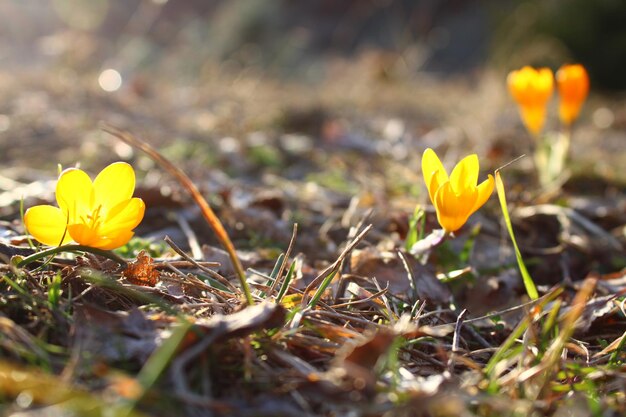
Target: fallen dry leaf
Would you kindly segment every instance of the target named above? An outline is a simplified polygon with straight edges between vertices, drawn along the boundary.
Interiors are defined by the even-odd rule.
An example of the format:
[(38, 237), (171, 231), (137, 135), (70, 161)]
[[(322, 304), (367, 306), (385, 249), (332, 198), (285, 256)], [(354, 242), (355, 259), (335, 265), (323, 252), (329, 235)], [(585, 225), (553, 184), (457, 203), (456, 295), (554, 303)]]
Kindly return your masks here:
[(155, 269), (154, 260), (147, 254), (145, 250), (139, 252), (135, 261), (129, 262), (127, 266), (122, 273), (123, 277), (133, 284), (137, 285), (154, 287), (159, 279), (160, 273)]

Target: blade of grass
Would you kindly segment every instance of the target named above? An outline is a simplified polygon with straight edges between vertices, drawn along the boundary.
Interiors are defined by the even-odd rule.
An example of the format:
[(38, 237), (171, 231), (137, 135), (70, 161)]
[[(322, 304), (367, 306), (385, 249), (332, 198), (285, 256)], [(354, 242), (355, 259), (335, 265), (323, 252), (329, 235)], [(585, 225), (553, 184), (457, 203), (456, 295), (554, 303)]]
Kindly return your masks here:
[(276, 301), (279, 304), (286, 293), (295, 272), (296, 262), (294, 261), (291, 265), (279, 291)]
[(561, 360), (563, 351), (568, 341), (574, 332), (576, 321), (580, 318), (583, 313), (588, 300), (592, 295), (597, 283), (597, 278), (588, 278), (583, 281), (580, 289), (570, 304), (571, 306), (569, 310), (560, 321), (559, 326), (560, 331), (546, 351), (540, 363), (522, 372), (517, 378), (517, 384), (523, 384), (532, 379), (533, 395), (529, 393), (528, 398), (536, 400), (549, 396), (550, 388), (550, 382), (557, 373), (559, 369), (559, 363)]
[(506, 226), (512, 242), (518, 265), (527, 294), (533, 300), (539, 297), (536, 287), (532, 278), (528, 272), (518, 247), (515, 237), (508, 209), (507, 204), (504, 186), (499, 170), (495, 171), (495, 183), (499, 200)]
[(618, 365), (620, 354), (622, 353), (624, 346), (626, 342), (626, 331), (620, 338), (620, 340), (617, 346), (613, 352), (612, 353), (608, 361), (609, 365)]
[[(530, 316), (527, 314), (495, 353), (485, 367), (485, 372), (487, 375), (491, 374), (499, 361), (506, 356), (507, 352), (519, 338), (530, 324)], [(538, 309), (542, 311), (546, 305), (560, 295), (563, 291), (563, 287), (557, 287), (545, 295), (535, 302), (534, 308)], [(465, 322), (468, 323), (472, 322), (472, 319)]]
[(281, 278), (288, 261), (293, 249), (298, 230), (298, 223), (293, 224), (292, 234), (286, 253), (282, 260), (279, 264), (279, 268), (275, 276), (273, 276), (274, 280), (271, 285), (267, 295), (272, 296)]
[[(281, 253), (277, 259), (277, 260), (266, 282), (266, 286), (271, 288), (276, 280), (278, 275), (279, 270), (280, 270), (282, 265), (285, 258), (285, 254)], [(262, 298), (266, 298), (267, 296), (266, 292), (262, 292), (258, 295)]]
[[(557, 362), (560, 360), (561, 354), (566, 343), (574, 333), (576, 321), (580, 318), (584, 311), (587, 301), (592, 295), (597, 283), (597, 279), (593, 278), (588, 278), (583, 281), (580, 289), (572, 301), (570, 310), (564, 316), (560, 325), (560, 333), (552, 344), (548, 349), (541, 365), (547, 370), (554, 370)], [(546, 375), (543, 386), (547, 385), (550, 375)]]
[(490, 376), (498, 363), (505, 357), (507, 353), (513, 346), (522, 335), (525, 331), (529, 325), (531, 320), (527, 314), (522, 321), (518, 325), (509, 336), (492, 357), (485, 367), (485, 373)]
[(154, 385), (169, 363), (187, 334), (192, 325), (191, 322), (181, 319), (178, 327), (176, 327), (168, 339), (162, 343), (160, 347), (152, 353), (139, 373), (137, 379), (141, 386), (144, 394)]
[(270, 274), (270, 276), (271, 280), (267, 282), (267, 286), (274, 282), (278, 274), (278, 272), (280, 268), (285, 257), (285, 253), (281, 253), (278, 258)]
[(28, 293), (28, 291), (21, 286), (15, 281), (11, 279), (8, 275), (3, 275), (2, 278), (5, 282), (21, 295), (27, 297), (30, 299), (33, 297)]
[(317, 303), (336, 274), (337, 274), (338, 270), (334, 269), (326, 276), (318, 288), (308, 305), (308, 308), (314, 308)]
[(149, 293), (142, 292), (135, 288), (123, 285), (111, 277), (97, 270), (86, 268), (81, 268), (81, 278), (89, 283), (99, 287), (108, 289), (128, 298), (147, 304), (152, 304), (158, 307), (168, 314), (177, 315), (178, 311), (171, 305), (161, 298)]
[(304, 295), (302, 299), (302, 305), (306, 304), (307, 300), (307, 295), (311, 293), (315, 287), (319, 284), (319, 288), (315, 293), (314, 298), (317, 297), (314, 303), (309, 302), (308, 304), (309, 308), (315, 305), (334, 276), (341, 268), (343, 262), (352, 251), (364, 238), (368, 232), (372, 229), (373, 225), (369, 224), (350, 242), (335, 261), (321, 272), (309, 283), (304, 291)]
[(405, 241), (405, 250), (408, 252), (417, 241), (423, 238), (424, 230), (424, 223), (426, 218), (424, 209), (418, 204), (409, 219), (409, 229)]

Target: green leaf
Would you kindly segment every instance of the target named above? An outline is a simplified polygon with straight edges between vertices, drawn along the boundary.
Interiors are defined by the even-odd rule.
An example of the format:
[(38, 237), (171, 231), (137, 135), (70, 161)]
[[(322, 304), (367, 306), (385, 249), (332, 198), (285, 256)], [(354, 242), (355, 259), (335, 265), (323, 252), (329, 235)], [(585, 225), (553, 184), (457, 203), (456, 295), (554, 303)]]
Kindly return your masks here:
[(308, 308), (314, 308), (322, 296), (324, 292), (335, 276), (338, 272), (338, 268), (331, 271), (324, 279), (320, 285), (316, 292), (308, 304)]
[(425, 217), (425, 211), (419, 204), (414, 211), (409, 219), (409, 230), (408, 230), (405, 242), (405, 247), (406, 251), (410, 251), (414, 244), (418, 241), (423, 238), (423, 234)]
[(276, 300), (277, 303), (281, 303), (280, 302), (286, 293), (287, 290), (294, 275), (296, 263), (294, 260), (291, 265), (286, 276), (284, 281), (283, 282), (277, 297)]
[(533, 280), (527, 270), (517, 244), (511, 222), (508, 210), (504, 188), (504, 185), (499, 171), (495, 171), (495, 184), (504, 218), (514, 249), (518, 265), (523, 281), (527, 293), (532, 300), (537, 299), (539, 295)]

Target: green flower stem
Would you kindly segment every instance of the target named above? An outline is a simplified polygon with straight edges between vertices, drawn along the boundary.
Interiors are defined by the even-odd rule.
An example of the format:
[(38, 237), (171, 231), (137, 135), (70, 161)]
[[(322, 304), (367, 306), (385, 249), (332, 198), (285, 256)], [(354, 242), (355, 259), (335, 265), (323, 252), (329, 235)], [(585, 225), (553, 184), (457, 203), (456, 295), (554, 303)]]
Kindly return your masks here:
[(86, 252), (105, 257), (114, 261), (123, 266), (127, 266), (127, 261), (116, 254), (110, 251), (100, 249), (81, 245), (73, 244), (75, 245), (64, 245), (37, 252), (22, 259), (15, 265), (19, 268), (21, 268), (41, 259), (61, 253), (66, 252)]
[(525, 288), (530, 299), (535, 300), (540, 297), (533, 280), (526, 267), (520, 251), (516, 241), (514, 232), (508, 209), (505, 192), (505, 188), (501, 177), (500, 170), (495, 170), (495, 185), (504, 219), (513, 247), (520, 273), (522, 277)]

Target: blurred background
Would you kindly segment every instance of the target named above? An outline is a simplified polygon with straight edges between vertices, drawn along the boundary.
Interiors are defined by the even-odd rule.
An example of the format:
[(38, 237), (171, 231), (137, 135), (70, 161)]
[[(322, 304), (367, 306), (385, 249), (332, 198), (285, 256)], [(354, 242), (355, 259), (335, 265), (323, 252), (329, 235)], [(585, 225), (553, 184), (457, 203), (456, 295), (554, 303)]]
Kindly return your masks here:
[[(55, 171), (56, 163), (100, 168), (113, 160), (133, 158), (133, 152), (100, 133), (98, 123), (103, 120), (132, 130), (160, 146), (168, 156), (181, 163), (218, 168), (227, 175), (256, 177), (260, 168), (296, 178), (311, 174), (303, 168), (313, 149), (349, 150), (372, 155), (386, 155), (417, 172), (420, 152), (428, 146), (449, 148), (449, 160), (472, 151), (489, 158), (486, 163), (492, 168), (529, 150), (529, 141), (505, 86), (506, 73), (524, 65), (547, 66), (555, 70), (565, 62), (582, 62), (590, 72), (593, 92), (576, 127), (574, 150), (582, 170), (614, 179), (623, 177), (626, 112), (622, 93), (626, 87), (626, 3), (622, 0), (564, 0), (536, 1), (490, 0), (228, 0), (2, 0), (0, 6), (0, 162), (9, 185)], [(547, 129), (557, 129), (555, 97)]]
[[(19, 207), (53, 201), (57, 168), (79, 165), (93, 175), (110, 162), (124, 160), (133, 163), (148, 210), (137, 236), (160, 239), (167, 234), (182, 245), (187, 241), (176, 221), (188, 219), (201, 242), (213, 242), (213, 235), (173, 179), (149, 159), (99, 130), (101, 121), (129, 130), (158, 147), (163, 154), (186, 171), (209, 198), (239, 248), (285, 247), (295, 221), (301, 226), (298, 250), (315, 254), (315, 259), (334, 259), (337, 248), (363, 212), (374, 208), (372, 241), (406, 236), (408, 217), (418, 203), (427, 203), (420, 167), (422, 151), (433, 147), (448, 166), (471, 152), (479, 154), (483, 179), (487, 173), (532, 150), (533, 144), (506, 89), (506, 74), (525, 65), (547, 66), (555, 70), (565, 63), (582, 63), (590, 72), (592, 91), (573, 130), (571, 176), (561, 195), (570, 206), (589, 214), (609, 230), (623, 226), (626, 187), (626, 76), (626, 0), (290, 0), (1, 0), (0, 11), (0, 219), (12, 221), (12, 228), (20, 232)], [(506, 169), (510, 201), (532, 202), (536, 191), (532, 158), (526, 157)], [(471, 219), (493, 235), (482, 262), (492, 263), (502, 252), (497, 203), (494, 199)], [(552, 236), (543, 223), (520, 237), (524, 247), (551, 247), (559, 242), (534, 242), (535, 237)], [(572, 254), (581, 278), (602, 257), (592, 252), (589, 258)], [(559, 130), (556, 96), (550, 102), (546, 132)], [(561, 275), (552, 270), (543, 273), (545, 283)]]
[[(45, 65), (67, 65), (81, 72), (111, 67), (127, 81), (151, 71), (173, 71), (177, 78), (199, 80), (216, 69), (231, 75), (253, 73), (314, 82), (329, 76), (329, 65), (338, 60), (373, 60), (385, 75), (391, 77), (409, 77), (418, 72), (427, 72), (443, 76), (468, 75), (487, 66), (509, 69), (525, 64), (558, 66), (564, 61), (581, 62), (590, 70), (594, 86), (608, 90), (626, 89), (626, 81), (619, 70), (626, 62), (626, 3), (620, 0), (560, 0), (538, 1), (488, 0), (349, 0), (338, 2), (330, 0), (176, 0), (94, 0), (87, 2), (76, 0), (5, 0), (0, 5), (1, 62), (4, 68), (29, 68)], [(109, 89), (115, 86), (111, 72)]]

